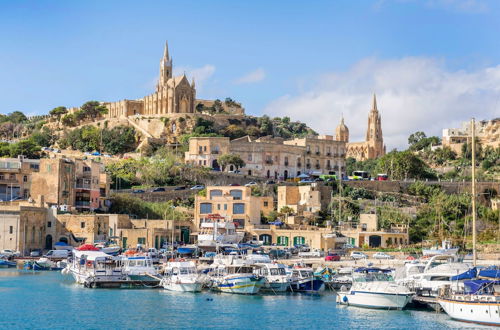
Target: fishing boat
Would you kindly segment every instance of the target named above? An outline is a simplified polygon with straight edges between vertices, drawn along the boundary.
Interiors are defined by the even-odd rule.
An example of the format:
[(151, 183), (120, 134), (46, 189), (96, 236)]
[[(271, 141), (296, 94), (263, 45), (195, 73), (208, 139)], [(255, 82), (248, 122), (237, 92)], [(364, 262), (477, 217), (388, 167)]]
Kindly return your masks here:
[(195, 263), (192, 261), (174, 261), (172, 262), (168, 262), (165, 269), (165, 273), (160, 283), (164, 288), (171, 291), (184, 292), (200, 292), (202, 288), (202, 282), (197, 272)]
[(340, 304), (359, 307), (379, 309), (403, 309), (409, 302), (414, 294), (407, 287), (395, 283), (391, 275), (389, 275), (389, 271), (377, 268), (369, 268), (363, 267), (354, 271), (352, 285), (350, 289), (345, 291), (339, 291), (337, 297), (337, 302)]
[(33, 260), (27, 261), (24, 263), (23, 268), (27, 270), (44, 271), (57, 270), (61, 270), (62, 268), (58, 266), (59, 265), (55, 262), (47, 258), (43, 257), (37, 260)]
[(290, 272), (290, 290), (293, 292), (316, 292), (323, 291), (325, 288), (323, 279), (319, 276), (315, 276), (312, 268), (306, 267), (299, 265), (295, 265), (293, 269)]
[(204, 218), (203, 218), (200, 224), (200, 231), (197, 236), (198, 238), (197, 246), (206, 251), (215, 251), (222, 245), (228, 245), (240, 243), (244, 236), (244, 232), (237, 232), (234, 222), (228, 220), (224, 217), (217, 214), (211, 214)]
[(254, 273), (254, 269), (253, 262), (244, 259), (243, 256), (233, 253), (229, 255), (219, 255), (215, 256), (209, 276), (211, 281), (210, 285), (212, 289), (223, 292), (239, 294), (257, 294), (265, 283), (265, 278)]
[(8, 258), (4, 256), (0, 256), (0, 268), (12, 268), (17, 266), (17, 263), (14, 261), (9, 260)]

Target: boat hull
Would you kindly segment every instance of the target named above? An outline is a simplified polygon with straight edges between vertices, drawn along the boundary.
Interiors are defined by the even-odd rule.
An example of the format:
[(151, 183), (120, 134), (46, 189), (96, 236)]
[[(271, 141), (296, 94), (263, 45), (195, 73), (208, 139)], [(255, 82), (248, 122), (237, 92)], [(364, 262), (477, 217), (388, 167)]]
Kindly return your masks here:
[(0, 260), (0, 268), (13, 268), (17, 266), (17, 263), (12, 261), (4, 260)]
[(238, 294), (257, 294), (260, 290), (264, 283), (264, 278), (259, 278), (252, 276), (242, 276), (239, 277), (224, 279), (219, 283), (217, 285), (217, 289), (223, 292)]
[(163, 285), (164, 289), (171, 291), (178, 292), (201, 292), (202, 288), (202, 283), (201, 283), (195, 282), (197, 283), (167, 283)]
[(481, 302), (459, 301), (439, 298), (438, 301), (440, 305), (450, 317), (458, 321), (488, 325), (500, 326), (500, 302)]
[(288, 282), (267, 282), (262, 286), (261, 291), (272, 292), (285, 292), (290, 289), (290, 283)]
[(338, 303), (346, 305), (366, 308), (381, 309), (403, 309), (411, 299), (413, 295), (409, 293), (405, 294), (399, 294), (375, 292), (359, 291), (351, 291), (347, 293), (339, 292), (337, 298)]
[(324, 281), (316, 278), (312, 280), (306, 279), (297, 281), (290, 284), (291, 291), (296, 292), (314, 292), (323, 291), (324, 289)]

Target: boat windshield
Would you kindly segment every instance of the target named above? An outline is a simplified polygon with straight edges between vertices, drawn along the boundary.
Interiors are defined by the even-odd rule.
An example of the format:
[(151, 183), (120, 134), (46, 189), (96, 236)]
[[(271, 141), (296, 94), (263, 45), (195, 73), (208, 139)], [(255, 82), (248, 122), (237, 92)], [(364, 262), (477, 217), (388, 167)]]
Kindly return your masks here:
[(286, 275), (286, 272), (284, 268), (272, 268), (268, 271), (270, 271), (270, 275)]
[(364, 274), (360, 276), (354, 276), (353, 280), (356, 282), (365, 282), (384, 281), (394, 281), (393, 277), (391, 275), (382, 273), (371, 273), (367, 274)]
[(313, 276), (313, 272), (308, 270), (301, 270), (300, 272), (300, 276), (303, 278), (311, 277)]

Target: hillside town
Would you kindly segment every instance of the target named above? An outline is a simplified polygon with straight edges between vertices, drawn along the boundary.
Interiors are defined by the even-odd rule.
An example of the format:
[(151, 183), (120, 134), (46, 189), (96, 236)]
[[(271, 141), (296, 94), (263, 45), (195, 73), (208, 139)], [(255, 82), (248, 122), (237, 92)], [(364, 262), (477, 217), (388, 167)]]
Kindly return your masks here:
[[(456, 276), (498, 278), (500, 247), (500, 118), (464, 122), (461, 128), (442, 128), (442, 136), (428, 136), (422, 130), (409, 135), (407, 150), (387, 150), (383, 135), (384, 99), (366, 94), (366, 121), (350, 124), (341, 115), (328, 134), (319, 135), (312, 127), (287, 117), (248, 116), (243, 105), (231, 98), (209, 100), (197, 99), (196, 83), (185, 75), (173, 76), (173, 60), (166, 43), (155, 92), (142, 98), (116, 101), (87, 101), (81, 107), (58, 106), (45, 115), (29, 117), (18, 111), (0, 116), (0, 266), (36, 271), (55, 270), (73, 277), (75, 283), (86, 288), (164, 288), (171, 291), (194, 292), (205, 290), (250, 295), (261, 294), (334, 292), (337, 305), (400, 310), (409, 305), (440, 310), (449, 308), (439, 300), (448, 297)], [(362, 125), (364, 141), (352, 142), (348, 125)], [(439, 284), (426, 279), (429, 274), (439, 278)], [(362, 296), (380, 294), (384, 299)]]

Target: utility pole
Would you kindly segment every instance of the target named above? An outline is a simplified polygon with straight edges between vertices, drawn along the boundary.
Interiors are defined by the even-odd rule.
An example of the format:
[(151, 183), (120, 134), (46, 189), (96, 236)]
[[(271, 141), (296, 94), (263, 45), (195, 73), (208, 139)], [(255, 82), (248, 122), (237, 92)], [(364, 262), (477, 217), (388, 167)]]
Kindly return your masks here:
[(472, 188), (472, 228), (473, 250), (473, 266), (476, 266), (477, 259), (476, 244), (476, 203), (475, 170), (476, 165), (475, 162), (475, 121), (473, 117), (471, 121), (472, 139), (472, 176), (472, 180), (471, 184)]

